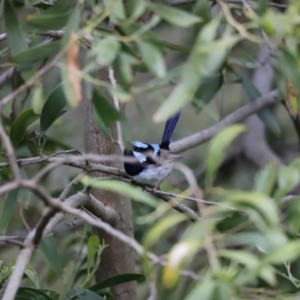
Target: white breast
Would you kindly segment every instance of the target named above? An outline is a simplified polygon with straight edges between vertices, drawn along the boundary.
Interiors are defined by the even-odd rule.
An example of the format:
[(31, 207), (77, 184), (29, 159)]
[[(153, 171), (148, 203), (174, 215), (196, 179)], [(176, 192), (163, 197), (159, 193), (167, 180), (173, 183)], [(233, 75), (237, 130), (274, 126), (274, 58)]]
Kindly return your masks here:
[(171, 172), (173, 167), (173, 163), (167, 163), (169, 164), (160, 165), (162, 166), (152, 165), (148, 166), (148, 168), (144, 170), (139, 174), (134, 176), (130, 176), (133, 180), (139, 183), (152, 185), (156, 186), (158, 184), (168, 176)]

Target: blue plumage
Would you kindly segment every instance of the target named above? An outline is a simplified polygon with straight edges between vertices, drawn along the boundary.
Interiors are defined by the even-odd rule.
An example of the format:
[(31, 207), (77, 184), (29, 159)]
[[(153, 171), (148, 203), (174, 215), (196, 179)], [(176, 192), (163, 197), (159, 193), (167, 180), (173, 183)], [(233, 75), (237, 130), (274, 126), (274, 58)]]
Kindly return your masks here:
[(167, 121), (165, 126), (161, 144), (152, 144), (135, 141), (131, 142), (133, 148), (124, 150), (124, 156), (136, 158), (137, 162), (124, 162), (124, 167), (126, 172), (131, 178), (137, 182), (145, 184), (156, 185), (160, 183), (165, 177), (169, 175), (172, 169), (174, 160), (180, 158), (180, 156), (171, 153), (169, 148), (172, 136), (180, 116), (180, 111), (167, 120)]
[(169, 144), (170, 146), (172, 136), (178, 121), (180, 116), (181, 111), (179, 111), (173, 116), (169, 119), (167, 121), (165, 126), (161, 144), (161, 148), (168, 149), (169, 151)]

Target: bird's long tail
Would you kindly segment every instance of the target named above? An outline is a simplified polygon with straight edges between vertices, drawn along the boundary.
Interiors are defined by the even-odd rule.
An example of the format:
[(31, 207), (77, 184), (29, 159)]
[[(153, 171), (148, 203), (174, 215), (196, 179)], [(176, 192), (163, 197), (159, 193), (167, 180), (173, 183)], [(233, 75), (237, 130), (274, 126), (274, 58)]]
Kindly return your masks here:
[(167, 121), (165, 126), (161, 144), (160, 147), (164, 149), (168, 149), (169, 151), (169, 144), (170, 146), (172, 136), (178, 121), (180, 116), (181, 111), (179, 111), (169, 119)]

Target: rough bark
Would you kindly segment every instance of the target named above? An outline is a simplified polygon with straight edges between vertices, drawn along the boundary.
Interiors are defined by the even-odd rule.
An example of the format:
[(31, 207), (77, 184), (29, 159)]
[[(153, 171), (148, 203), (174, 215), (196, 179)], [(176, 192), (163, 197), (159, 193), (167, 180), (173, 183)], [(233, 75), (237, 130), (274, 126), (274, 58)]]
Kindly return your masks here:
[[(96, 274), (97, 282), (115, 275), (134, 272), (134, 256), (132, 250), (119, 240), (100, 230), (96, 229), (93, 231), (98, 235), (100, 240), (104, 240), (108, 247), (104, 250), (99, 268)], [(94, 121), (91, 102), (88, 96), (86, 95), (84, 102), (85, 110), (84, 120), (85, 126), (85, 141), (86, 151), (99, 154), (121, 154), (118, 144), (99, 131), (98, 127)], [(119, 213), (119, 219), (114, 226), (117, 229), (128, 235), (133, 236), (132, 223), (132, 215), (131, 200), (121, 195), (115, 193), (94, 189), (91, 192), (97, 199), (105, 204), (114, 208)], [(135, 283), (127, 283), (115, 286), (111, 290), (115, 299), (133, 300), (136, 298)], [(108, 81), (108, 72), (104, 71), (99, 71), (95, 76), (100, 79)], [(113, 139), (117, 141), (117, 132), (115, 124), (111, 129)], [(118, 168), (122, 168), (119, 162), (106, 163), (111, 166)], [(103, 176), (99, 174), (92, 174), (98, 177)]]

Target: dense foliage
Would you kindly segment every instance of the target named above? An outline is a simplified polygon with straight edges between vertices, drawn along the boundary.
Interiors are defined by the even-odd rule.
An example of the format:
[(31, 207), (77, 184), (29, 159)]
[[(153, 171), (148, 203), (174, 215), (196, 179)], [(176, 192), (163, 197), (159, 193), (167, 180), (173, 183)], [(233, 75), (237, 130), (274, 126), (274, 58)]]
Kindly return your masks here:
[[(300, 198), (295, 196), (300, 180), (300, 161), (294, 154), (287, 164), (270, 159), (254, 171), (247, 165), (240, 169), (239, 180), (229, 180), (233, 172), (225, 166), (227, 155), (248, 130), (243, 124), (218, 123), (223, 117), (218, 108), (223, 105), (234, 115), (243, 97), (250, 103), (262, 99), (269, 91), (261, 91), (249, 78), (249, 74), (270, 65), (271, 79), (276, 87), (272, 95), (277, 108), (281, 96), (286, 109), (280, 111), (263, 105), (256, 111), (271, 137), (288, 152), (284, 145), (289, 136), (283, 133), (282, 114), (290, 131), (298, 128), (300, 89), (300, 2), (295, 0), (286, 5), (265, 0), (251, 1), (197, 0), (193, 1), (99, 0), (73, 1), (1, 0), (0, 57), (1, 61), (0, 98), (0, 232), (3, 236), (0, 263), (0, 296), (4, 295), (8, 281), (20, 256), (11, 250), (22, 246), (28, 231), (39, 226), (41, 220), (53, 203), (47, 199), (65, 200), (90, 186), (119, 193), (132, 198), (134, 217), (134, 239), (125, 240), (138, 255), (136, 269), (130, 274), (122, 274), (96, 282), (94, 275), (101, 263), (101, 253), (111, 249), (91, 229), (87, 222), (71, 218), (53, 229), (54, 233), (35, 239), (39, 245), (26, 269), (15, 299), (113, 299), (109, 288), (120, 283), (137, 282), (138, 299), (218, 300), (233, 299), (296, 299), (300, 280), (300, 253), (299, 228)], [(117, 122), (121, 125), (124, 141), (129, 140), (144, 127), (154, 128), (180, 109), (190, 109), (198, 124), (208, 115), (217, 127), (197, 142), (173, 145), (180, 152), (208, 142), (201, 156), (198, 148), (178, 166), (175, 179), (162, 184), (162, 189), (182, 204), (197, 212), (200, 219), (193, 223), (189, 214), (180, 213), (154, 195), (129, 183), (125, 176), (112, 173), (102, 181), (78, 175), (81, 169), (86, 170), (83, 141), (83, 98), (93, 103), (93, 116), (100, 130), (112, 140), (111, 126)], [(188, 117), (184, 117), (177, 130), (182, 134), (200, 131)], [(107, 70), (109, 81), (97, 76), (98, 69)], [(268, 50), (262, 60), (256, 57), (263, 47)], [(152, 73), (146, 81), (133, 79), (142, 77), (141, 73)], [(127, 104), (129, 118), (118, 108)], [(152, 128), (145, 135), (160, 138)], [(50, 160), (61, 155), (64, 161)], [(225, 90), (228, 98), (219, 97)], [(136, 109), (141, 118), (133, 117)], [(50, 196), (41, 196), (41, 190)], [(144, 102), (150, 103), (150, 111)], [(168, 62), (169, 52), (173, 55)]]

